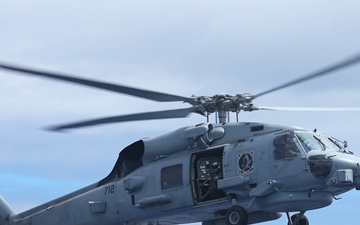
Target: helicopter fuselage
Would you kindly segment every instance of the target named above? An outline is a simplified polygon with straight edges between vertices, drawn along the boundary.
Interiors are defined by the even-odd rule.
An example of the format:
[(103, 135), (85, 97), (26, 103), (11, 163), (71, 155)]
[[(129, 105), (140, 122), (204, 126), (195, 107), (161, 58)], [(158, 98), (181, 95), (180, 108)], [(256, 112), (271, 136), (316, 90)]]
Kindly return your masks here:
[(87, 225), (114, 224), (174, 224), (204, 221), (209, 225), (224, 219), (226, 212), (235, 204), (245, 209), (249, 217), (249, 224), (277, 219), (281, 216), (280, 212), (302, 212), (330, 205), (335, 196), (360, 186), (360, 159), (342, 146), (340, 142), (328, 136), (294, 127), (256, 123), (230, 123), (228, 124), (201, 124), (194, 126), (181, 128), (175, 131), (155, 138), (143, 139), (129, 146), (122, 151), (112, 173), (101, 181), (70, 194), (19, 214), (14, 214), (3, 199), (1, 199), (1, 216), (4, 220), (1, 224), (26, 224), (39, 225), (52, 224)]

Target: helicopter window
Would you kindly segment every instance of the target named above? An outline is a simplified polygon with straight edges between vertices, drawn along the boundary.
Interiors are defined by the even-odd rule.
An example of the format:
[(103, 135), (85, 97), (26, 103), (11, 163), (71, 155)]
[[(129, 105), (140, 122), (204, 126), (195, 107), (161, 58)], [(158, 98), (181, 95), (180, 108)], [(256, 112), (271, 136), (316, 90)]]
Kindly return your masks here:
[(166, 167), (161, 170), (161, 186), (162, 190), (172, 188), (179, 187), (183, 185), (182, 170), (182, 166), (180, 163), (179, 165), (169, 166), (171, 167)]
[(328, 137), (327, 138), (326, 140), (330, 141), (333, 145), (334, 146), (340, 150), (342, 149), (342, 148), (337, 141), (332, 138)]
[(274, 158), (277, 160), (288, 158), (292, 158), (298, 156), (300, 153), (298, 146), (296, 144), (289, 134), (284, 134), (274, 138), (273, 144), (275, 148), (274, 153)]
[(308, 162), (310, 169), (311, 172), (315, 178), (322, 180), (326, 178), (330, 173), (333, 165), (333, 162), (331, 158), (328, 158), (324, 155), (313, 155), (315, 156), (310, 156)]
[(321, 140), (321, 139), (316, 137), (313, 133), (305, 132), (296, 132), (296, 135), (300, 142), (300, 143), (305, 151), (308, 152), (314, 150), (325, 150), (326, 146)]
[[(340, 152), (349, 154), (353, 154), (352, 152), (346, 149), (347, 145), (347, 143), (346, 142), (342, 142), (337, 139), (323, 134), (321, 134), (314, 136), (319, 142), (320, 144), (324, 146), (323, 150), (327, 149), (332, 150), (340, 151)], [(342, 143), (343, 145), (343, 146), (339, 144)]]
[(318, 137), (321, 137), (321, 142), (322, 140), (325, 144), (327, 146), (331, 149), (336, 149), (336, 150), (341, 152), (346, 153), (352, 154), (351, 151), (346, 150), (345, 147), (345, 143), (342, 147), (340, 144), (342, 142), (332, 137), (327, 136), (327, 135), (322, 134)]

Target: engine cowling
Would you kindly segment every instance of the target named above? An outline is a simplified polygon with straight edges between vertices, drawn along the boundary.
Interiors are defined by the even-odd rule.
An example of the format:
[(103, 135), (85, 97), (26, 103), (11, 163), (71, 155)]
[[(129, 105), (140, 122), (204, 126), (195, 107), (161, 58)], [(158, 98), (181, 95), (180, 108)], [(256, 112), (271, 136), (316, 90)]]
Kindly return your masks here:
[(212, 124), (209, 123), (205, 124), (200, 124), (193, 126), (181, 128), (169, 133), (156, 137), (152, 138), (148, 138), (142, 139), (144, 146), (144, 153), (142, 161), (146, 163), (155, 159), (162, 156), (171, 154), (180, 151), (198, 147), (201, 148), (206, 148), (210, 146), (213, 141), (221, 138), (224, 136), (225, 130), (221, 127), (214, 128)]

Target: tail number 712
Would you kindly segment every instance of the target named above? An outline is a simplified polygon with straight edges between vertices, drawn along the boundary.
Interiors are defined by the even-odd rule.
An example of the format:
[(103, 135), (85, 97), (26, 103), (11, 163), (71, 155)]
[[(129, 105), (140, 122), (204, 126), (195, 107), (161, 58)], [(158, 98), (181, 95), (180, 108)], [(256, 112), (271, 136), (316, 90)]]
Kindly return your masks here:
[(106, 195), (115, 193), (115, 186), (113, 185), (109, 185), (111, 186), (106, 186), (105, 189), (104, 195)]

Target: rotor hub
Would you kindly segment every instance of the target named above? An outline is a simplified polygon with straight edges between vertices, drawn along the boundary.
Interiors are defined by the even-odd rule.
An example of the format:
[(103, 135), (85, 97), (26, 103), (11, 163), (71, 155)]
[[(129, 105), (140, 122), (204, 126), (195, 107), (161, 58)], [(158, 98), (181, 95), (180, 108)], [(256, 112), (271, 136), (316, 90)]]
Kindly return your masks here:
[(254, 110), (252, 102), (253, 97), (247, 93), (245, 94), (230, 95), (228, 94), (219, 94), (212, 96), (202, 96), (196, 97), (195, 104), (193, 105), (195, 110), (198, 111), (209, 114), (216, 112), (222, 112), (220, 111), (230, 112), (234, 112), (238, 113), (243, 110), (244, 111), (250, 111)]

